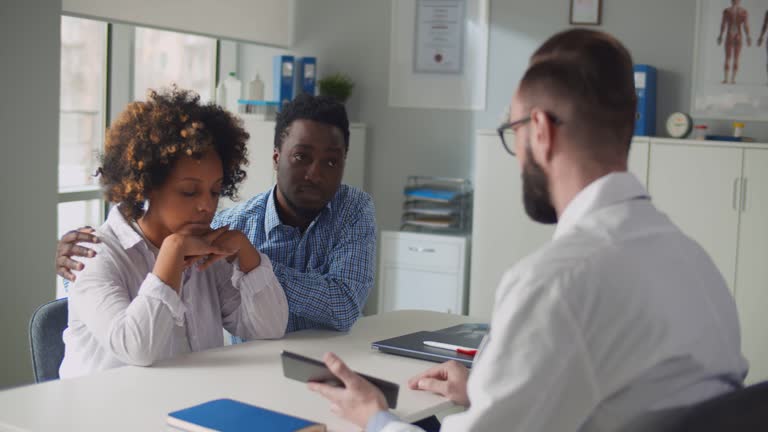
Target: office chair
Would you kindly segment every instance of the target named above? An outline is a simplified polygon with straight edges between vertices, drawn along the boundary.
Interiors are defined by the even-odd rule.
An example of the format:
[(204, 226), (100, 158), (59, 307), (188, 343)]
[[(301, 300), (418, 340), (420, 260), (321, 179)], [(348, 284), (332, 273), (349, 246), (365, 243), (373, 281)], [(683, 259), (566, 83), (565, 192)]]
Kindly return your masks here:
[(64, 356), (64, 343), (61, 335), (68, 325), (68, 300), (64, 298), (41, 305), (32, 315), (29, 328), (31, 355), (35, 382), (38, 383), (59, 378), (59, 368)]
[(691, 407), (675, 428), (676, 432), (692, 431), (699, 432), (739, 432), (768, 431), (768, 380), (714, 398)]

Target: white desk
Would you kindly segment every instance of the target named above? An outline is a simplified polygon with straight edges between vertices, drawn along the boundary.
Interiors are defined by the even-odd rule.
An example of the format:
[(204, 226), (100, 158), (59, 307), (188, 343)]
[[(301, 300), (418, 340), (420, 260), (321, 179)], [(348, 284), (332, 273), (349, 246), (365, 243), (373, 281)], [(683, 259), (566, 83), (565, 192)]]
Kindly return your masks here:
[(27, 386), (0, 392), (0, 431), (154, 431), (165, 430), (166, 413), (213, 399), (227, 397), (266, 408), (325, 423), (331, 431), (357, 431), (357, 426), (340, 419), (330, 412), (328, 402), (306, 388), (305, 384), (283, 377), (279, 354), (283, 348), (319, 359), (326, 350), (336, 352), (355, 370), (398, 383), (400, 387), (397, 414), (407, 421), (413, 421), (453, 407), (451, 402), (432, 394), (409, 390), (407, 379), (435, 363), (375, 352), (370, 349), (371, 342), (419, 330), (434, 330), (466, 322), (474, 322), (470, 317), (423, 311), (397, 311), (360, 319), (349, 333), (312, 330), (297, 332), (275, 341), (256, 341), (178, 357), (147, 368), (127, 366), (84, 377)]

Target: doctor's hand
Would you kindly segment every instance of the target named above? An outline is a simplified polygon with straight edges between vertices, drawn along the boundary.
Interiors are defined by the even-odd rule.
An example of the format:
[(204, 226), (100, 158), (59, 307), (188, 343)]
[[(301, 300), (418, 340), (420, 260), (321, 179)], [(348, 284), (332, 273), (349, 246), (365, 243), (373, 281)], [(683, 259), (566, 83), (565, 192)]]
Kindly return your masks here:
[(323, 360), (332, 373), (344, 383), (344, 388), (321, 383), (313, 382), (308, 384), (309, 389), (320, 394), (331, 402), (331, 412), (355, 424), (364, 429), (371, 417), (380, 411), (388, 411), (388, 406), (384, 396), (378, 388), (349, 369), (343, 361), (333, 353), (326, 353)]
[(467, 368), (461, 363), (454, 361), (449, 361), (433, 367), (421, 374), (414, 377), (409, 380), (409, 386), (411, 389), (429, 391), (443, 396), (455, 403), (469, 408), (470, 403), (467, 393), (467, 384), (469, 372)]

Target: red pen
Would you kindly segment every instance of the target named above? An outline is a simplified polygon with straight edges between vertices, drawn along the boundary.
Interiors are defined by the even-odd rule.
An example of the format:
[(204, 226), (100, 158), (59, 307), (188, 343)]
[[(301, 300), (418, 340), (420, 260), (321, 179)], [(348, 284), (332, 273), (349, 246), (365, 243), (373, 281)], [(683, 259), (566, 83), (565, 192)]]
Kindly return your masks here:
[(445, 343), (430, 341), (424, 341), (423, 344), (427, 346), (454, 351), (454, 352), (471, 356), (475, 356), (478, 350), (474, 348), (464, 347)]

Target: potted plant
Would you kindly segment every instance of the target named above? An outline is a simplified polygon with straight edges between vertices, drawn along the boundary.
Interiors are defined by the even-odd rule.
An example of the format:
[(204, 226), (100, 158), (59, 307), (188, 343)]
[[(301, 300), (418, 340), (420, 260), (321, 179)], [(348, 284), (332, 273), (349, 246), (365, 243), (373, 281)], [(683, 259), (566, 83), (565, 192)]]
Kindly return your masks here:
[(331, 75), (326, 76), (318, 81), (319, 95), (332, 97), (344, 104), (351, 94), (355, 84), (354, 83), (349, 76), (340, 73), (336, 73)]

